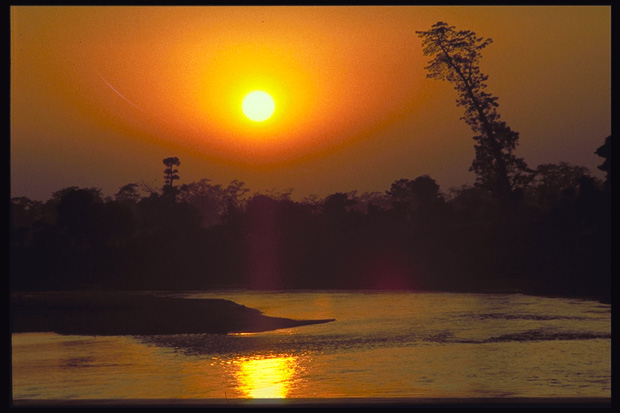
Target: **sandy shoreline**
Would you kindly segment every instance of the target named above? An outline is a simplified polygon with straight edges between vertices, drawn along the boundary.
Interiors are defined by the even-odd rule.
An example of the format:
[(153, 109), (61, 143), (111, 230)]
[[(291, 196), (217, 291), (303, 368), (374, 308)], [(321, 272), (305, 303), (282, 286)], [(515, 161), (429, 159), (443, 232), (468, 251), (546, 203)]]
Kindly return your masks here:
[(223, 299), (191, 299), (168, 297), (162, 297), (133, 293), (107, 293), (103, 292), (59, 293), (14, 293), (11, 297), (11, 329), (12, 333), (27, 332), (51, 332), (70, 335), (148, 335), (181, 334), (224, 334), (236, 332), (256, 332), (324, 323), (335, 321), (331, 319), (319, 320), (297, 320), (263, 315), (260, 311)]

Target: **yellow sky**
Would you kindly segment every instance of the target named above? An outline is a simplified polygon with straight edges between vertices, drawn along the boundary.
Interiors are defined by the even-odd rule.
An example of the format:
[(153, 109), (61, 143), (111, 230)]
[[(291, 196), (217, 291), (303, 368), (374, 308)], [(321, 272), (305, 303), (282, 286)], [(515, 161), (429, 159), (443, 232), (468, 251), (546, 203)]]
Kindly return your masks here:
[[(144, 182), (157, 186), (163, 184), (163, 157), (179, 156), (181, 183), (209, 178), (220, 184), (238, 178), (254, 191), (293, 188), (298, 198), (313, 193), (323, 196), (336, 191), (385, 191), (394, 180), (428, 174), (445, 189), (474, 181), (468, 168), (473, 158), (472, 134), (460, 118), (463, 109), (457, 108), (451, 84), (425, 79), (425, 61), (415, 30), (425, 30), (440, 20), (494, 39), (482, 57), (482, 70), (489, 75), (488, 91), (499, 97), (501, 118), (522, 135), (518, 152), (533, 168), (540, 163), (566, 161), (596, 169), (601, 159), (592, 153), (610, 133), (611, 30), (610, 7), (316, 7), (92, 7), (39, 7), (17, 6), (11, 8), (11, 195), (47, 199), (52, 192), (67, 186), (96, 186), (110, 195), (127, 182)], [(271, 93), (277, 108), (270, 120), (258, 123), (247, 120), (240, 108), (244, 95), (255, 88)]]

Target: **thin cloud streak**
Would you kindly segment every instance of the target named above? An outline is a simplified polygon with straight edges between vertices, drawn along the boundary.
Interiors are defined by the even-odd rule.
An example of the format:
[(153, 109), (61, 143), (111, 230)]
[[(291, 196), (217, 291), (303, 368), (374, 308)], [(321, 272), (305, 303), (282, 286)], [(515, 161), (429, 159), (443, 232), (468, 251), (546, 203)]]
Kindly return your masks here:
[(111, 89), (117, 94), (124, 100), (139, 110), (143, 112), (144, 112), (144, 110), (134, 103), (128, 99), (121, 93), (111, 84), (107, 80), (99, 71), (96, 71), (97, 73), (109, 88)]

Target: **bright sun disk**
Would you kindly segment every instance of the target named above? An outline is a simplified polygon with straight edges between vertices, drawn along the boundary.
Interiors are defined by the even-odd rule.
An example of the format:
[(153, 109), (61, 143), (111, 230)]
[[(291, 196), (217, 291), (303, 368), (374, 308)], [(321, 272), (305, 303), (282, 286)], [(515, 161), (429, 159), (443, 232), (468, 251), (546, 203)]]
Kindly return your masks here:
[(265, 121), (271, 117), (275, 110), (275, 103), (272, 97), (267, 92), (261, 91), (253, 91), (246, 95), (242, 103), (242, 109), (244, 114), (251, 120), (257, 122)]

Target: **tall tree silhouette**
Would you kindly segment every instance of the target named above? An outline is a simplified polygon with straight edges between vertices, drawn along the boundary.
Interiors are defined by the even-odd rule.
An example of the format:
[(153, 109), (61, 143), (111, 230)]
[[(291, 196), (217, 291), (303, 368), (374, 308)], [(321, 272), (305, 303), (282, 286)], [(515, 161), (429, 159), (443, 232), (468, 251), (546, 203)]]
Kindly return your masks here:
[(492, 43), (492, 39), (477, 37), (475, 32), (459, 30), (443, 22), (438, 22), (427, 31), (416, 31), (417, 35), (423, 39), (423, 55), (433, 57), (426, 68), (428, 78), (446, 80), (452, 83), (459, 94), (456, 105), (465, 107), (465, 113), (462, 117), (475, 133), (475, 156), (470, 169), (477, 174), (476, 186), (490, 191), (503, 198), (509, 197), (515, 190), (526, 182), (529, 176), (529, 170), (523, 159), (517, 157), (512, 153), (518, 143), (519, 133), (511, 130), (502, 120), (496, 109), (498, 105), (497, 98), (485, 91), (488, 76), (480, 72), (479, 63), (481, 52), (485, 47)]
[(169, 195), (171, 196), (175, 194), (173, 184), (174, 180), (179, 180), (178, 169), (173, 168), (176, 166), (180, 166), (180, 160), (176, 157), (170, 157), (163, 160), (164, 165), (167, 167), (164, 171), (165, 184), (163, 190), (165, 195)]

